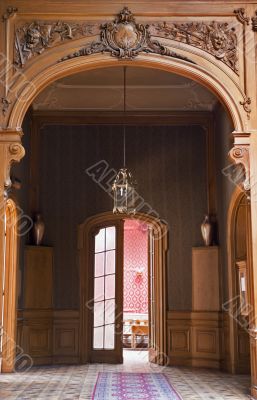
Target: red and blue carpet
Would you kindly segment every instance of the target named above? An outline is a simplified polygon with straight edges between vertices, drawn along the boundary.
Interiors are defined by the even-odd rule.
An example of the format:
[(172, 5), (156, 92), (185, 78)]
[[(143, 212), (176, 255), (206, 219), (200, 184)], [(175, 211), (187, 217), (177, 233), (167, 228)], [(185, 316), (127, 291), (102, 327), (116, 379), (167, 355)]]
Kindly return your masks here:
[(92, 398), (92, 400), (124, 400), (122, 399), (131, 400), (182, 400), (182, 399), (171, 385), (166, 377), (163, 373), (127, 373), (99, 372)]

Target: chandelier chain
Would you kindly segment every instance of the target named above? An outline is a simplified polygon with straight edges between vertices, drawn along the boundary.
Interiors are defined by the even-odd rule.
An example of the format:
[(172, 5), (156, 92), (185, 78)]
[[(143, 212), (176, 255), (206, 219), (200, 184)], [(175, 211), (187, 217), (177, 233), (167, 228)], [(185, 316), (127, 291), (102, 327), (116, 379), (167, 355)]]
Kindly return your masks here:
[(126, 125), (125, 121), (126, 109), (127, 91), (126, 83), (127, 75), (127, 69), (125, 65), (124, 67), (124, 77), (123, 75), (124, 80), (124, 84), (123, 101), (123, 110), (124, 114), (123, 121), (123, 161), (124, 169), (126, 166)]

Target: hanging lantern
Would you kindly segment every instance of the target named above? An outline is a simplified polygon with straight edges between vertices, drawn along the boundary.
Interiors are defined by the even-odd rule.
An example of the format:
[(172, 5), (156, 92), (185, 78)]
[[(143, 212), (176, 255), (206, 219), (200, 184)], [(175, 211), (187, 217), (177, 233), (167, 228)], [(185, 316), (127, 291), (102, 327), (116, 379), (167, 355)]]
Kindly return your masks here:
[(118, 214), (135, 214), (136, 210), (135, 205), (135, 189), (134, 187), (135, 183), (132, 176), (131, 172), (126, 168), (121, 168), (118, 173), (113, 184), (112, 188), (114, 195), (114, 202), (113, 213)]
[[(125, 214), (134, 215), (136, 211), (135, 205), (136, 197), (136, 192), (134, 187), (135, 183), (132, 176), (131, 172), (126, 168), (126, 126), (127, 125), (123, 124), (123, 168), (120, 169), (117, 174), (114, 182), (112, 186), (114, 197), (114, 201), (113, 214)], [(126, 114), (126, 67), (124, 67), (124, 97), (123, 95), (124, 117)]]

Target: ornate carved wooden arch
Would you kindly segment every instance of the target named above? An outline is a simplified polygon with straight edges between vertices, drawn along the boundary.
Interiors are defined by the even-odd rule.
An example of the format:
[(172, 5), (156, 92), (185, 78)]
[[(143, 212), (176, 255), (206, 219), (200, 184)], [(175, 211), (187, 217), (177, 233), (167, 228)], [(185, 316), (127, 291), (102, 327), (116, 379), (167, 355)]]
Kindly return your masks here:
[(29, 106), (37, 95), (46, 87), (57, 79), (83, 71), (120, 65), (130, 65), (163, 70), (184, 76), (194, 80), (211, 90), (220, 100), (228, 111), (234, 126), (237, 131), (244, 131), (246, 127), (246, 118), (245, 113), (237, 100), (242, 97), (242, 92), (238, 86), (226, 76), (226, 82), (216, 75), (216, 67), (214, 68), (212, 63), (209, 70), (202, 66), (186, 62), (174, 58), (170, 58), (152, 54), (147, 55), (143, 53), (132, 61), (122, 60), (119, 61), (109, 55), (100, 53), (88, 57), (74, 58), (62, 63), (49, 63), (48, 56), (43, 63), (37, 60), (30, 74), (30, 86), (23, 87), (21, 81), (12, 87), (14, 93), (17, 86), (20, 90), (20, 98), (16, 99), (12, 102), (5, 119), (8, 129), (21, 129), (22, 121)]
[[(231, 87), (224, 88), (227, 96), (231, 95), (231, 99), (224, 102), (227, 108), (242, 108), (244, 112), (237, 110), (236, 114), (242, 114), (241, 123), (234, 123), (236, 130), (244, 130), (244, 115), (250, 116), (251, 100), (236, 83), (237, 75), (233, 76), (233, 72), (238, 73), (238, 36), (232, 22), (206, 20), (178, 22), (173, 19), (168, 22), (158, 22), (152, 21), (148, 24), (138, 23), (130, 10), (125, 7), (113, 21), (102, 23), (93, 21), (61, 20), (30, 20), (24, 21), (15, 16), (14, 35), (15, 44), (14, 59), (17, 69), (24, 66), (27, 82), (26, 90), (19, 77), (14, 83), (11, 90), (2, 100), (2, 110), (5, 121), (9, 121), (8, 127), (13, 129), (12, 114), (18, 103), (15, 87), (19, 87), (18, 93), (20, 98), (29, 97), (32, 87), (38, 94), (38, 84), (35, 80), (40, 74), (53, 76), (56, 62), (59, 69), (72, 71), (71, 59), (80, 58), (79, 62), (84, 63), (81, 56), (97, 55), (102, 56), (104, 52), (107, 57), (124, 61), (144, 58), (149, 66), (152, 62), (152, 56), (161, 57), (193, 66), (196, 62), (201, 67), (201, 58), (203, 58), (203, 64), (205, 71), (198, 71), (197, 76), (201, 77), (210, 71), (212, 76), (224, 73), (224, 77), (219, 79), (220, 84), (223, 80), (231, 79), (229, 86), (233, 86), (238, 93), (231, 93)], [(247, 19), (242, 9), (234, 11), (235, 18), (240, 18), (246, 24)], [(218, 63), (211, 61), (209, 57), (192, 50), (192, 46), (215, 57)], [(87, 37), (87, 44), (75, 51), (77, 41)], [(62, 45), (55, 57), (50, 49), (58, 45)], [(235, 107), (230, 104), (235, 98), (237, 103)], [(11, 8), (6, 14), (5, 22), (8, 14), (13, 15)], [(174, 42), (180, 42), (182, 46), (174, 46)], [(89, 37), (95, 38), (93, 42), (88, 42)], [(205, 68), (207, 59), (210, 66)], [(177, 47), (178, 51), (173, 51), (172, 47)], [(39, 91), (44, 87), (41, 82)], [(163, 43), (158, 39), (163, 37)], [(80, 71), (75, 69), (73, 73)], [(41, 76), (42, 82), (45, 76)], [(217, 86), (215, 82), (213, 89)], [(100, 39), (95, 39), (98, 35)], [(62, 64), (66, 64), (63, 69)], [(167, 64), (166, 60), (162, 60)]]
[[(14, 63), (22, 68), (30, 58), (39, 55), (47, 49), (68, 40), (73, 40), (84, 37), (99, 35), (99, 39), (73, 53), (67, 55), (58, 61), (63, 61), (70, 58), (103, 52), (109, 52), (112, 56), (120, 58), (131, 59), (137, 56), (142, 52), (160, 54), (185, 60), (189, 62), (194, 62), (188, 58), (169, 49), (154, 38), (158, 37), (172, 40), (196, 47), (212, 55), (225, 64), (236, 73), (238, 73), (238, 38), (234, 27), (226, 22), (205, 21), (179, 22), (154, 22), (150, 24), (137, 23), (133, 13), (125, 6), (114, 21), (98, 24), (90, 22), (58, 21), (32, 21), (16, 28), (15, 33), (15, 54)], [(248, 21), (244, 15), (244, 9), (237, 9), (234, 15), (242, 22)]]

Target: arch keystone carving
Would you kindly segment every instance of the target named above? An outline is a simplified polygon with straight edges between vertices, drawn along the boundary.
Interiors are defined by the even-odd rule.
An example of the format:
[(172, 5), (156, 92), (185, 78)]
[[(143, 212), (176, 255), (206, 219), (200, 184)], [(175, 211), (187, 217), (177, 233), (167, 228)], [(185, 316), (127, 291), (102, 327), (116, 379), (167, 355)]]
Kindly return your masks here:
[(121, 59), (131, 60), (138, 56), (141, 53), (149, 53), (158, 54), (183, 60), (191, 63), (195, 63), (193, 61), (167, 48), (158, 41), (151, 38), (151, 33), (149, 29), (149, 25), (140, 24), (136, 23), (135, 17), (127, 7), (124, 7), (113, 22), (108, 22), (100, 26), (100, 40), (93, 42), (87, 46), (79, 50), (60, 59), (59, 62), (61, 62), (72, 58), (77, 57), (106, 52), (112, 56)]

